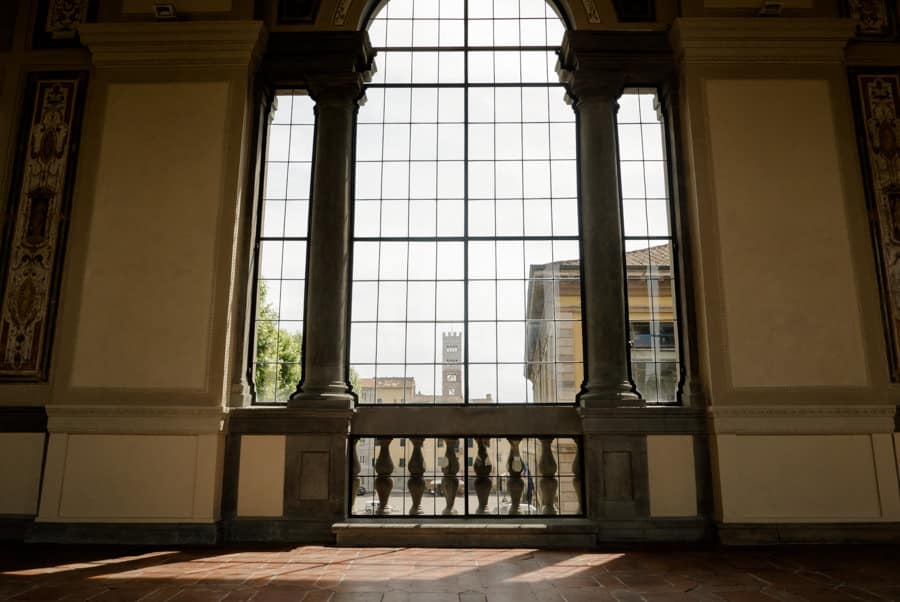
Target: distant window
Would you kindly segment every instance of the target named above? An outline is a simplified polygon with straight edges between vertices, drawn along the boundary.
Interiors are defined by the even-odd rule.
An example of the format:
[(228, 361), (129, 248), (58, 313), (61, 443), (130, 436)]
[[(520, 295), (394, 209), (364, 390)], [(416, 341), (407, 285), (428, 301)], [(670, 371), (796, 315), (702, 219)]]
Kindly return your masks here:
[(666, 349), (675, 349), (675, 339), (674, 324), (670, 322), (664, 322), (659, 325), (659, 347)]
[(641, 321), (636, 322), (631, 322), (631, 335), (633, 346), (634, 348), (643, 349), (648, 349), (652, 347), (652, 336), (649, 322)]
[(450, 382), (456, 382), (457, 380), (457, 375), (452, 373), (447, 375), (447, 381)]

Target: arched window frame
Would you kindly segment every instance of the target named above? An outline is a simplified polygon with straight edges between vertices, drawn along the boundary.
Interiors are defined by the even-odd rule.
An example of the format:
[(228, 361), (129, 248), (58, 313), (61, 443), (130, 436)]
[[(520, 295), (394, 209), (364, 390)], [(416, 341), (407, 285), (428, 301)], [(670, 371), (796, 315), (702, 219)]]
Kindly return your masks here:
[[(463, 266), (470, 266), (469, 256), (471, 248), (482, 241), (488, 242), (504, 240), (504, 236), (495, 229), (492, 235), (477, 236), (471, 233), (470, 227), (472, 222), (469, 218), (470, 207), (481, 202), (477, 194), (473, 194), (469, 184), (469, 177), (473, 169), (473, 164), (489, 162), (493, 165), (505, 162), (497, 158), (498, 154), (494, 152), (494, 159), (486, 161), (473, 158), (471, 151), (472, 147), (469, 137), (471, 128), (482, 124), (476, 123), (477, 119), (470, 119), (470, 89), (483, 88), (494, 90), (509, 87), (513, 89), (537, 87), (548, 89), (548, 93), (556, 88), (559, 92), (559, 101), (561, 106), (566, 92), (553, 71), (556, 61), (555, 54), (559, 49), (559, 44), (549, 44), (547, 38), (547, 29), (543, 29), (542, 33), (544, 44), (526, 45), (509, 45), (501, 44), (490, 46), (475, 45), (469, 37), (469, 29), (466, 25), (469, 15), (469, 3), (464, 0), (458, 3), (463, 12), (459, 19), (462, 23), (463, 43), (460, 47), (452, 43), (449, 47), (439, 44), (435, 46), (422, 46), (415, 44), (416, 40), (410, 37), (409, 46), (399, 45), (390, 45), (382, 47), (381, 61), (387, 63), (386, 71), (391, 72), (391, 59), (385, 54), (408, 52), (413, 53), (445, 52), (445, 56), (457, 53), (464, 58), (463, 76), (459, 79), (443, 80), (443, 73), (439, 73), (433, 80), (416, 81), (415, 68), (415, 60), (410, 58), (412, 69), (409, 80), (399, 81), (391, 81), (390, 75), (379, 82), (370, 84), (369, 90), (381, 88), (386, 90), (393, 87), (406, 88), (413, 90), (422, 87), (441, 89), (461, 89), (463, 93), (464, 115), (461, 124), (464, 138), (463, 145), (463, 155), (459, 161), (463, 166), (464, 178), (466, 182), (460, 199), (464, 208), (462, 236), (450, 236), (442, 237), (438, 227), (434, 231), (436, 241), (455, 239), (461, 241), (464, 251)], [(470, 312), (473, 306), (470, 300), (469, 291), (482, 283), (470, 277), (471, 273), (468, 267), (464, 267), (465, 273), (462, 277), (465, 289), (463, 305), (463, 315), (450, 322), (461, 323), (461, 328), (465, 335), (463, 339), (464, 356), (461, 361), (466, 377), (477, 365), (478, 371), (486, 373), (490, 384), (489, 370), (496, 370), (492, 390), (477, 400), (479, 392), (470, 389), (470, 384), (475, 379), (465, 378), (459, 378), (462, 382), (462, 395), (458, 403), (494, 403), (498, 402), (521, 403), (547, 403), (551, 405), (574, 404), (577, 391), (580, 384), (582, 371), (577, 367), (582, 365), (580, 348), (572, 350), (573, 356), (564, 362), (559, 360), (562, 356), (558, 353), (551, 353), (550, 358), (551, 390), (545, 402), (543, 397), (532, 392), (527, 379), (522, 381), (522, 394), (517, 398), (513, 396), (511, 402), (503, 390), (501, 369), (505, 371), (506, 382), (510, 382), (510, 368), (516, 369), (515, 361), (511, 364), (508, 353), (504, 361), (500, 342), (503, 338), (500, 333), (501, 327), (516, 327), (515, 323), (509, 324), (509, 320), (501, 320), (500, 301), (495, 297), (496, 308), (492, 317), (474, 317)], [(568, 123), (556, 124), (553, 116), (554, 108), (553, 101), (548, 98), (544, 111), (550, 110), (545, 126), (548, 130), (547, 134), (550, 135), (553, 125), (567, 125), (571, 127), (571, 134), (568, 142), (571, 146), (571, 156), (563, 156), (561, 161), (558, 155), (553, 165), (566, 163), (570, 165), (571, 173), (569, 177), (561, 179), (570, 183), (571, 192), (563, 198), (556, 194), (555, 190), (551, 193), (549, 188), (551, 156), (549, 153), (550, 141), (547, 141), (547, 170), (548, 185), (547, 198), (548, 206), (552, 208), (555, 197), (558, 205), (567, 200), (571, 205), (571, 232), (560, 234), (554, 225), (553, 231), (548, 229), (547, 233), (542, 235), (529, 237), (527, 230), (523, 225), (522, 231), (505, 238), (514, 239), (522, 238), (524, 247), (526, 238), (539, 239), (555, 249), (547, 256), (552, 258), (547, 266), (556, 266), (556, 244), (573, 243), (574, 258), (578, 258), (578, 248), (580, 237), (580, 227), (578, 223), (577, 198), (577, 175), (575, 125), (575, 117), (571, 110), (565, 107), (559, 112), (564, 114)], [(517, 53), (516, 61), (520, 60), (519, 54), (525, 57), (530, 53), (548, 53), (553, 55), (544, 59), (547, 72), (541, 79), (530, 79), (526, 76), (517, 78), (512, 77), (507, 84), (504, 77), (498, 76), (496, 71), (489, 80), (479, 79), (477, 74), (470, 77), (469, 65), (472, 55), (481, 52), (495, 52), (496, 57), (505, 53)], [(492, 325), (496, 342), (493, 352), (493, 357), (486, 356), (488, 359), (474, 357), (470, 352), (469, 338), (470, 326), (477, 324), (480, 328), (487, 324), (486, 333)], [(552, 314), (550, 320), (534, 320), (523, 314), (521, 318), (522, 335), (525, 336), (526, 324), (530, 330), (532, 323), (548, 323), (553, 332), (567, 322), (576, 325), (569, 328), (574, 332), (580, 332), (581, 328), (580, 291), (581, 286), (577, 286), (578, 308), (573, 317), (568, 319), (562, 318), (558, 313)], [(456, 403), (447, 399), (448, 395), (447, 391), (452, 388), (455, 396), (457, 392), (457, 385), (447, 385), (447, 375), (443, 374), (443, 391), (438, 383), (439, 376), (435, 373), (430, 384), (434, 390), (430, 401), (422, 401), (418, 398), (428, 399), (428, 395), (416, 395), (413, 401), (407, 400), (404, 395), (403, 403), (407, 405), (411, 404), (418, 405), (422, 403)], [(569, 28), (569, 19), (559, 9), (554, 2), (540, 2), (543, 16), (535, 18), (542, 19), (541, 28), (549, 28), (548, 23), (561, 23), (557, 33), (560, 41), (565, 30)], [(370, 345), (374, 349), (366, 361), (359, 362), (359, 354), (351, 358), (351, 366), (362, 364), (370, 364), (361, 367), (361, 371), (371, 370), (376, 372), (376, 367), (389, 362), (382, 362), (376, 354), (379, 337), (368, 332), (374, 332), (374, 326), (372, 331), (367, 331), (366, 335), (375, 341)], [(380, 244), (394, 238), (381, 236), (360, 237), (358, 228), (353, 237), (356, 242), (372, 243), (374, 249), (381, 249)], [(387, 2), (382, 2), (373, 6), (366, 16), (363, 27), (370, 25), (374, 26), (378, 24), (376, 18), (382, 9), (389, 7)], [(523, 301), (528, 296), (531, 282), (537, 281), (529, 277), (527, 265), (522, 275), (522, 282), (526, 285), (523, 289)], [(528, 357), (523, 357), (517, 361), (521, 363), (519, 370), (529, 370), (529, 366), (537, 366), (545, 364), (530, 364)], [(495, 295), (499, 295), (499, 288), (501, 276), (498, 269), (493, 279)], [(380, 291), (383, 284), (380, 279), (380, 272), (377, 276), (366, 275), (366, 279), (375, 278), (375, 290)], [(496, 22), (507, 22), (493, 15), (484, 19), (490, 23), (496, 33)], [(375, 373), (367, 376), (364, 382), (370, 383), (377, 388), (379, 380)], [(433, 360), (436, 372), (439, 366), (445, 363), (446, 358), (438, 357), (436, 352)], [(357, 169), (357, 191), (361, 188), (360, 182), (366, 182), (366, 177), (360, 174), (359, 163)], [(404, 371), (409, 367), (409, 352), (404, 348), (404, 360), (402, 367)], [(574, 375), (567, 379), (560, 377), (557, 372), (562, 369), (566, 369)], [(486, 125), (494, 128), (504, 120), (494, 117)], [(407, 231), (407, 238), (400, 236), (395, 239), (411, 243), (413, 239), (412, 233)], [(495, 195), (491, 200), (494, 206), (493, 211), (496, 217), (499, 194)], [(360, 128), (368, 128), (369, 124), (363, 123), (361, 118), (357, 125), (357, 136), (359, 137)], [(354, 206), (369, 205), (367, 200), (360, 200), (359, 195), (355, 200)], [(415, 13), (411, 12), (411, 17), (404, 16), (399, 18), (404, 23), (408, 17), (410, 22), (415, 22)], [(552, 282), (561, 282), (557, 277), (560, 271), (557, 266), (552, 271), (555, 275)], [(438, 339), (443, 334), (435, 332), (434, 348), (440, 347)], [(569, 391), (564, 395), (559, 394), (563, 385), (559, 383), (567, 383)], [(520, 203), (526, 203), (525, 199), (530, 198), (527, 193), (520, 192)], [(521, 130), (523, 122), (527, 127), (529, 120), (523, 116), (519, 118)], [(520, 27), (519, 16), (508, 18), (514, 22), (516, 27)], [(580, 260), (576, 259), (577, 269), (576, 275), (580, 282)], [(438, 314), (433, 319), (437, 328), (442, 321)], [(373, 42), (375, 48), (379, 47), (377, 40), (382, 36), (375, 34)], [(400, 377), (400, 374), (383, 374), (384, 378)], [(520, 153), (519, 161), (523, 167), (529, 163), (522, 161), (523, 157)], [(355, 252), (357, 256), (369, 256), (370, 253)], [(362, 331), (361, 324), (355, 324), (360, 327), (356, 332), (359, 337)], [(522, 18), (522, 23), (532, 20), (527, 16)], [(366, 399), (373, 396), (361, 395), (360, 399)], [(354, 294), (359, 298), (359, 290), (355, 289)], [(351, 335), (351, 355), (354, 339)], [(519, 7), (518, 3), (512, 3), (518, 11)], [(381, 159), (381, 165), (390, 160)], [(376, 213), (376, 219), (381, 219), (380, 214)], [(375, 318), (379, 325), (379, 331), (382, 323)], [(355, 299), (354, 306), (360, 305)], [(360, 223), (362, 219), (357, 219), (356, 224)], [(497, 226), (501, 222), (497, 217)], [(403, 321), (404, 326), (410, 322)], [(371, 282), (362, 283), (368, 286)], [(551, 18), (547, 16), (556, 13)], [(494, 261), (500, 261), (495, 256)], [(377, 298), (378, 293), (372, 293)], [(473, 67), (471, 73), (476, 72)], [(386, 122), (382, 122), (383, 129)], [(570, 346), (575, 346), (574, 341)], [(406, 336), (404, 332), (400, 336)], [(377, 300), (376, 304), (380, 308)]]

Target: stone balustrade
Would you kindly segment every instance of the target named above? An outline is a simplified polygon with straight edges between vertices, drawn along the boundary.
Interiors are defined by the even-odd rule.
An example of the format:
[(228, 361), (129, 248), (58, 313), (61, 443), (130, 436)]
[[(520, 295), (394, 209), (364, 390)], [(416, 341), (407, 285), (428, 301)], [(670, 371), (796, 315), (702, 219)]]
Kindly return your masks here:
[(517, 516), (583, 516), (581, 442), (575, 437), (554, 437), (541, 434), (537, 437), (438, 436), (386, 436), (353, 438), (350, 447), (351, 485), (350, 516), (386, 517)]

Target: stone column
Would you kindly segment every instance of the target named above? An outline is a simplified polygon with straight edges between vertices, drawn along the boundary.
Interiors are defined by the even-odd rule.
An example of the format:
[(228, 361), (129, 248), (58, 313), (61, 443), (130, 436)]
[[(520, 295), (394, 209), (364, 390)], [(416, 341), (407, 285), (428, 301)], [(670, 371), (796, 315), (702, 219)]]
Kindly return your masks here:
[(289, 407), (320, 407), (351, 408), (355, 399), (349, 381), (347, 358), (349, 326), (350, 272), (353, 157), (353, 132), (363, 81), (361, 73), (342, 73), (312, 78), (308, 81), (310, 94), (315, 101), (316, 122), (312, 179), (306, 298), (306, 312), (303, 361), (303, 376), (289, 402)]
[(581, 407), (594, 408), (643, 405), (629, 378), (627, 340), (623, 233), (618, 174), (617, 132), (616, 125), (617, 100), (624, 85), (624, 74), (618, 69), (601, 68), (594, 64), (579, 45), (580, 40), (570, 32), (565, 36), (560, 56), (559, 72), (577, 116), (579, 175), (579, 206), (583, 228), (581, 241), (583, 285), (582, 311), (585, 363), (585, 375), (578, 398)]
[(646, 434), (654, 428), (649, 421), (658, 413), (644, 406), (630, 379), (627, 326), (623, 230), (618, 167), (617, 124), (618, 99), (627, 82), (647, 84), (667, 81), (673, 63), (667, 40), (657, 33), (624, 33), (610, 34), (585, 31), (568, 31), (563, 39), (558, 70), (578, 118), (579, 206), (582, 222), (583, 325), (585, 378), (577, 397), (584, 435), (576, 462), (583, 471), (583, 497), (580, 504), (587, 517), (610, 528), (610, 521), (649, 520), (649, 493)]

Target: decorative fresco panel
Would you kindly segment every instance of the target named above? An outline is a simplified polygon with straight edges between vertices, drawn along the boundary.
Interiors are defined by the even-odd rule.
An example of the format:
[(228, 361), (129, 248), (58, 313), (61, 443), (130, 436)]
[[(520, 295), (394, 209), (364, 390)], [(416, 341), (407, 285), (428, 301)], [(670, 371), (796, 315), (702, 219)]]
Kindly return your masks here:
[(866, 173), (871, 221), (879, 259), (883, 309), (888, 328), (892, 381), (900, 380), (900, 70), (889, 73), (856, 75), (857, 90), (858, 126)]
[(35, 47), (78, 46), (78, 38), (76, 28), (77, 24), (93, 21), (96, 4), (96, 0), (39, 0), (33, 44)]
[(11, 191), (3, 250), (4, 268), (0, 301), (0, 378), (8, 380), (46, 380), (52, 334), (75, 168), (75, 155), (83, 105), (86, 73), (35, 73), (30, 77), (17, 152), (15, 175)]
[(278, 7), (278, 22), (283, 24), (300, 23), (314, 23), (322, 0), (279, 0)]
[(0, 2), (0, 52), (7, 51), (11, 48), (14, 33), (18, 7), (16, 2)]
[(618, 19), (622, 22), (650, 22), (655, 21), (655, 0), (614, 0), (613, 2)]
[(845, 0), (845, 12), (847, 16), (857, 20), (856, 32), (858, 37), (863, 38), (885, 39), (890, 38), (896, 33), (895, 28), (893, 0)]

